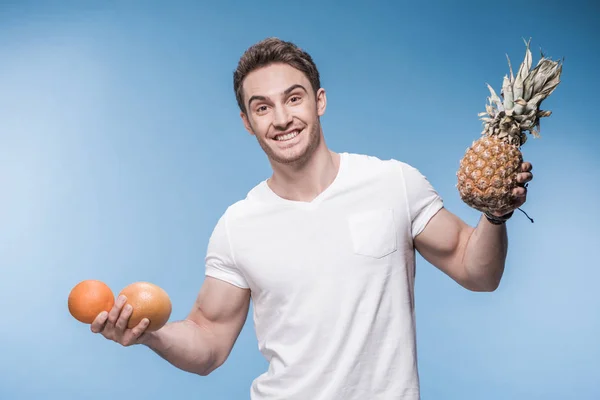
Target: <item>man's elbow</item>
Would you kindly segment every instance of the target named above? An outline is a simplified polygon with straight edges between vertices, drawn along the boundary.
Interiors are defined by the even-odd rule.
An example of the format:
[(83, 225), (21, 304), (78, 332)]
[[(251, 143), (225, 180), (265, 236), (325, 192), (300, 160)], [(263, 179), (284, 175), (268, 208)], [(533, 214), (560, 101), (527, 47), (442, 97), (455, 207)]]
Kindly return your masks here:
[(218, 365), (214, 364), (216, 365), (211, 365), (205, 368), (195, 371), (195, 372), (197, 375), (205, 377), (209, 375), (217, 369), (218, 369), (220, 365)]
[(499, 288), (502, 276), (494, 275), (492, 276), (484, 276), (477, 279), (471, 279), (467, 285), (465, 285), (466, 288), (474, 292), (494, 292)]
[(195, 373), (200, 376), (205, 377), (211, 374), (217, 368), (210, 368), (212, 369), (207, 369), (198, 371)]
[(479, 273), (469, 273), (467, 269), (467, 273), (459, 281), (460, 285), (468, 290), (474, 292), (494, 292), (499, 288), (502, 276), (502, 271)]
[(493, 292), (497, 290), (500, 282), (493, 282), (489, 283), (484, 283), (486, 284), (479, 283), (475, 285), (473, 285), (468, 289), (474, 292)]
[(219, 356), (215, 355), (215, 358), (213, 358), (212, 362), (203, 368), (199, 370), (195, 371), (196, 374), (204, 377), (209, 375), (223, 365), (228, 357), (228, 353), (227, 355)]

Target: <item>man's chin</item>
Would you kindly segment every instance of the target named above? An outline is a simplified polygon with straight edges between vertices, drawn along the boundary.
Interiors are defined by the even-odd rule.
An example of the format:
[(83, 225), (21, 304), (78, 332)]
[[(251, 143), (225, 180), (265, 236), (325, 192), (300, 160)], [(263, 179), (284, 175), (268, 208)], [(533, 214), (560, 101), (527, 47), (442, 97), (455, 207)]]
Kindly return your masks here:
[(301, 161), (306, 157), (302, 155), (285, 156), (275, 155), (274, 155), (269, 158), (276, 163), (288, 165), (295, 164)]
[(293, 151), (279, 151), (275, 150), (270, 152), (269, 157), (273, 162), (280, 164), (288, 165), (300, 163), (308, 158), (308, 150), (309, 149), (305, 148), (300, 151), (295, 150)]

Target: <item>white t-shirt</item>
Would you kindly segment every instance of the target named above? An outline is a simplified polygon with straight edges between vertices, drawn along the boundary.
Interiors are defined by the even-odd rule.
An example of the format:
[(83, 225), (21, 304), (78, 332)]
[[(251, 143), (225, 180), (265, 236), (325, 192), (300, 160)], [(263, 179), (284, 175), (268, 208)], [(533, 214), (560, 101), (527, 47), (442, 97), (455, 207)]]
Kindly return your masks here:
[(341, 153), (340, 169), (334, 182), (312, 202), (290, 201), (277, 196), (264, 181), (252, 189), (244, 199), (230, 206), (220, 219), (210, 239), (206, 260), (206, 274), (243, 288), (250, 288), (254, 309), (254, 320), (259, 349), (269, 363), (269, 369), (254, 381), (251, 388), (251, 400), (415, 400), (420, 398), (415, 335), (414, 300), (415, 252), (412, 239), (422, 231), (430, 218), (443, 207), (442, 199), (418, 170), (398, 160), (384, 160), (364, 155)]

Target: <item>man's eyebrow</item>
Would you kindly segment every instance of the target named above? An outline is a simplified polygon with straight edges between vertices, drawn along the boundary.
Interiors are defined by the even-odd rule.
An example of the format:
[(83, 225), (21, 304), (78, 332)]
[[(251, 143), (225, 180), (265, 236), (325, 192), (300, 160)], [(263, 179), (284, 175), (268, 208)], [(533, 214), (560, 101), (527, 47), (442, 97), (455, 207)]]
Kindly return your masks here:
[(253, 101), (258, 100), (262, 101), (266, 100), (266, 98), (265, 96), (257, 95), (252, 95), (248, 101), (248, 106), (250, 106)]
[[(305, 87), (299, 84), (295, 84), (287, 88), (283, 93), (286, 95), (299, 88), (308, 93)], [(253, 101), (258, 100), (263, 101), (267, 100), (267, 97), (260, 95), (254, 95), (249, 98), (248, 102), (248, 106), (250, 106)]]
[(296, 89), (300, 88), (301, 89), (305, 92), (307, 92), (307, 90), (302, 85), (298, 84), (294, 84), (284, 91), (284, 94), (288, 94)]

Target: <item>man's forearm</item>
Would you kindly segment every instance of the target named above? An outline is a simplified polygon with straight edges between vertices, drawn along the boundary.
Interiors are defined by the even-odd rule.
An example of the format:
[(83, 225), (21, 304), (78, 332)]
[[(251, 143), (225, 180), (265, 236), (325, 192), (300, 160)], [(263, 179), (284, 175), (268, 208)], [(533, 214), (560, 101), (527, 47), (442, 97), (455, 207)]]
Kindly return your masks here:
[(477, 226), (472, 232), (469, 238), (466, 246), (463, 260), (469, 281), (475, 290), (484, 291), (491, 291), (497, 288), (503, 275), (508, 245), (507, 233), (505, 224), (499, 225), (494, 225), (487, 221), (486, 217), (482, 216)]
[(200, 375), (206, 375), (214, 370), (217, 358), (213, 346), (211, 346), (211, 337), (210, 333), (203, 329), (192, 321), (186, 320), (167, 324), (158, 331), (145, 333), (142, 337), (140, 343), (147, 346), (160, 356), (173, 365), (178, 368), (188, 372)]

